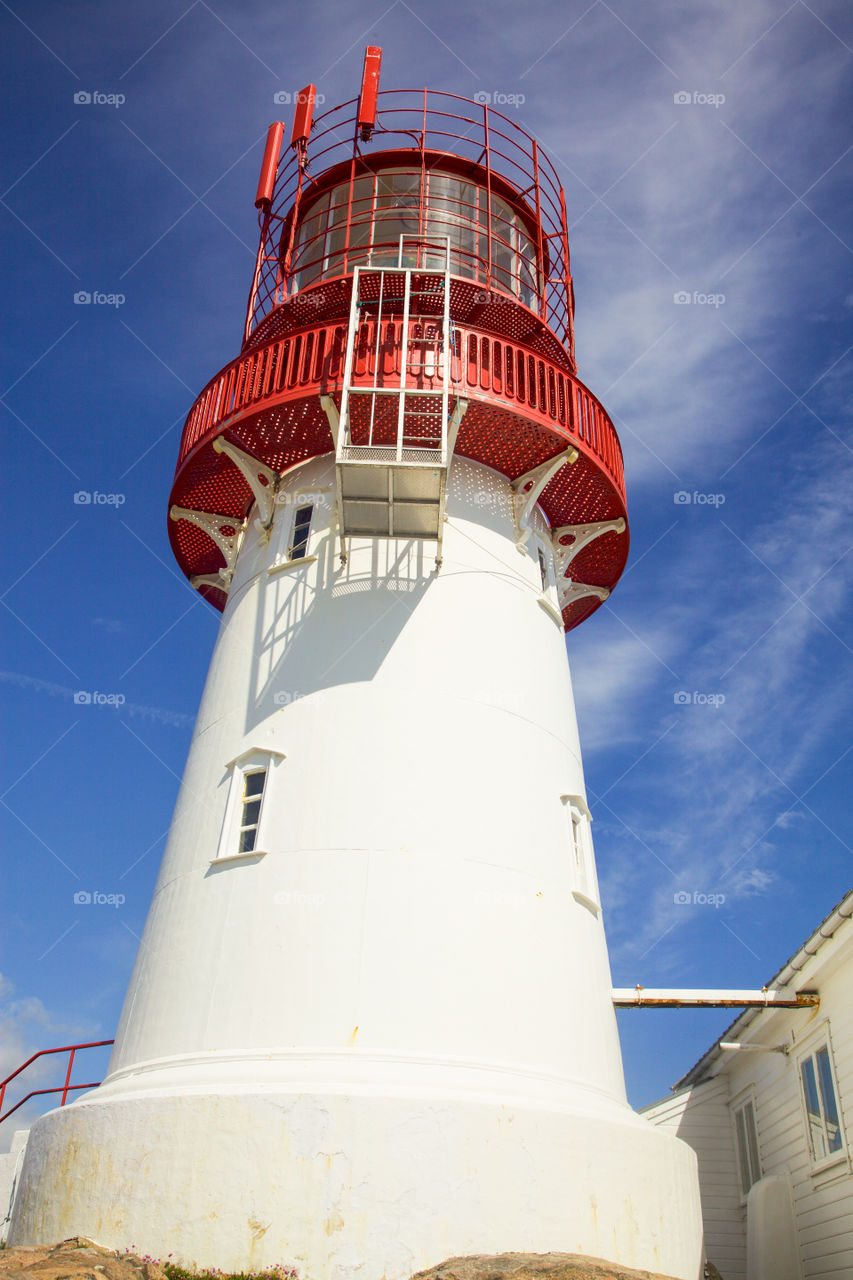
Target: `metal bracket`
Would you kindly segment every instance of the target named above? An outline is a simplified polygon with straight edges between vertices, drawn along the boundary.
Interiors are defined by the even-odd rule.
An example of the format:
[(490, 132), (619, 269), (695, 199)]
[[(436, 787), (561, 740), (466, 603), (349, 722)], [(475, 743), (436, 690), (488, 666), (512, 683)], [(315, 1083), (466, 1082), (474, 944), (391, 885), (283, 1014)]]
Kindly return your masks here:
[(224, 568), (215, 573), (194, 575), (190, 577), (190, 585), (197, 589), (203, 586), (209, 586), (220, 590), (227, 594), (230, 589), (232, 574), (231, 570)]
[(594, 596), (603, 601), (607, 599), (610, 593), (609, 589), (602, 587), (575, 582), (570, 579), (564, 579), (558, 582), (558, 592), (561, 611), (570, 604), (587, 596)]
[(340, 425), (340, 415), (338, 410), (331, 395), (324, 394), (319, 397), (321, 406), (326, 414), (329, 424), (333, 442), (337, 451), (338, 438)]
[(448, 469), (451, 465), (459, 430), (463, 418), (469, 406), (469, 400), (459, 397), (448, 422), (447, 437), (447, 447)]
[(577, 450), (571, 447), (520, 476), (511, 483), (513, 515), (516, 528), (516, 547), (524, 555), (525, 545), (530, 533), (529, 518), (535, 505), (547, 485), (564, 465), (572, 465), (579, 456)]
[[(170, 518), (177, 521), (183, 519), (195, 525), (206, 533), (218, 547), (224, 556), (229, 576), (233, 571), (240, 539), (245, 522), (239, 518), (185, 509), (173, 504), (170, 510)], [(235, 532), (228, 534), (222, 531), (230, 527)]]
[[(562, 577), (576, 555), (586, 546), (598, 537), (609, 532), (624, 533), (626, 526), (625, 520), (621, 517), (616, 519), (577, 525), (562, 526), (552, 531), (552, 537), (558, 570), (558, 576)], [(560, 539), (571, 535), (575, 539), (570, 546), (563, 546)]]
[(226, 454), (238, 468), (250, 486), (260, 514), (262, 526), (266, 528), (271, 524), (275, 508), (275, 491), (280, 478), (279, 474), (266, 465), (223, 438), (220, 437), (213, 441), (213, 451)]
[[(557, 576), (557, 582), (560, 605), (561, 609), (581, 598), (592, 595), (603, 601), (607, 599), (610, 593), (609, 589), (576, 582), (565, 577), (566, 571), (580, 551), (598, 537), (609, 532), (623, 533), (626, 527), (625, 519), (621, 518), (578, 525), (562, 526), (552, 531), (552, 539)], [(575, 539), (568, 547), (561, 544), (561, 538), (570, 535)]]

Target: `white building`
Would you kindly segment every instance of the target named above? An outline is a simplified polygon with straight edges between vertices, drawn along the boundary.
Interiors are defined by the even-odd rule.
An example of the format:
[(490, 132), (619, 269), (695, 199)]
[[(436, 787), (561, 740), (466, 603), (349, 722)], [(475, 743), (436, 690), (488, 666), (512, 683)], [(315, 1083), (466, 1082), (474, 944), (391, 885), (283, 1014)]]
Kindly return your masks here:
[(674, 1087), (673, 1096), (644, 1109), (645, 1117), (692, 1145), (698, 1158), (707, 1257), (727, 1280), (848, 1280), (853, 1274), (853, 1170), (850, 1165), (853, 1136), (853, 891), (849, 892), (769, 983), (768, 987), (820, 994), (820, 1005), (811, 1009), (753, 1008), (742, 1013), (693, 1068)]

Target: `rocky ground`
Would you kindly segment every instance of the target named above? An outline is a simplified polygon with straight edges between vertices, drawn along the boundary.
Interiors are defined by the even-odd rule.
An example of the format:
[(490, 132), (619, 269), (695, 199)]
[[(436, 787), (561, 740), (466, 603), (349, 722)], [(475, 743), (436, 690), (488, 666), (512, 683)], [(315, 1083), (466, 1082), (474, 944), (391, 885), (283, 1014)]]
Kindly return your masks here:
[[(0, 1280), (169, 1280), (161, 1264), (150, 1258), (108, 1250), (80, 1236), (55, 1245), (8, 1248), (0, 1252)], [(507, 1253), (498, 1255), (479, 1255), (450, 1259), (428, 1270), (417, 1273), (413, 1280), (672, 1280), (657, 1273), (621, 1268), (602, 1261), (571, 1254), (554, 1253), (542, 1254)], [(288, 1273), (282, 1268), (278, 1275), (283, 1277)], [(706, 1271), (706, 1276), (719, 1273)]]

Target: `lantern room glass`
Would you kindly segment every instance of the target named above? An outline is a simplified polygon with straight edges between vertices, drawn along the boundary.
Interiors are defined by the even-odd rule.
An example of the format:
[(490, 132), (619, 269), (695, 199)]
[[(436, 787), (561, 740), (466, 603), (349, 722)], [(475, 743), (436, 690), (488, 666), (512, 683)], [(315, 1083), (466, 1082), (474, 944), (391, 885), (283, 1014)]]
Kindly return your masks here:
[[(294, 284), (297, 292), (319, 279), (345, 274), (357, 265), (388, 266), (397, 264), (400, 235), (414, 240), (404, 251), (403, 265), (442, 269), (446, 258), (442, 250), (414, 242), (450, 240), (450, 272), (483, 282), (485, 286), (508, 293), (535, 310), (538, 305), (538, 274), (535, 244), (522, 217), (500, 195), (490, 194), (482, 186), (449, 173), (428, 169), (424, 177), (426, 190), (421, 202), (421, 171), (387, 169), (357, 177), (353, 182), (351, 215), (349, 180), (328, 190), (312, 204), (296, 230), (293, 257)], [(489, 271), (489, 228), (491, 232), (491, 275)], [(347, 246), (348, 213), (350, 233)]]

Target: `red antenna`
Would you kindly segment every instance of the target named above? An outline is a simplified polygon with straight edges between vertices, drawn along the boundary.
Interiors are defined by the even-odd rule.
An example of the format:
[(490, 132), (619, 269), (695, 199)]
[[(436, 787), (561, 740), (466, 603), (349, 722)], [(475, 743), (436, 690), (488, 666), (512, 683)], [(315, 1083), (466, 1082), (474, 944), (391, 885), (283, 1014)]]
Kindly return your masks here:
[(357, 121), (357, 125), (362, 141), (369, 141), (372, 137), (375, 128), (382, 50), (377, 46), (367, 46), (365, 55)]
[[(309, 459), (335, 454), (337, 529), (343, 560), (352, 537), (411, 537), (436, 543), (436, 565), (441, 563), (446, 482), (454, 455), (483, 464), (509, 478), (518, 546), (529, 549), (535, 508), (549, 524), (556, 592), (553, 608), (571, 630), (598, 608), (619, 580), (628, 552), (623, 462), (617, 433), (603, 406), (577, 377), (573, 340), (573, 299), (564, 193), (556, 169), (541, 146), (518, 122), (479, 102), (439, 90), (383, 90), (379, 129), (381, 48), (366, 48), (359, 97), (315, 115), (316, 87), (309, 83), (295, 97), (290, 145), (281, 156), (283, 123), (269, 129), (257, 195), (262, 225), (241, 353), (213, 379), (194, 404), (185, 425), (172, 494), (170, 536), (179, 562), (191, 581), (216, 608), (225, 608), (244, 521), (255, 503), (264, 526), (275, 515), (271, 497), (281, 476)], [(418, 481), (417, 500), (404, 486)], [(373, 138), (368, 154), (358, 146)]]
[(291, 136), (291, 147), (304, 151), (307, 145), (312, 126), (314, 106), (316, 94), (316, 85), (310, 84), (298, 92), (295, 113)]
[(269, 126), (259, 179), (255, 203), (256, 208), (268, 211), (271, 205), (278, 166), (284, 127), (283, 122), (275, 122)]

